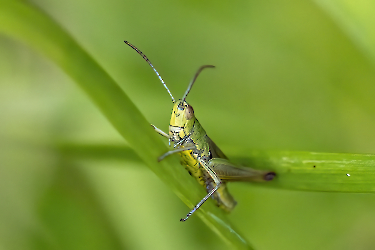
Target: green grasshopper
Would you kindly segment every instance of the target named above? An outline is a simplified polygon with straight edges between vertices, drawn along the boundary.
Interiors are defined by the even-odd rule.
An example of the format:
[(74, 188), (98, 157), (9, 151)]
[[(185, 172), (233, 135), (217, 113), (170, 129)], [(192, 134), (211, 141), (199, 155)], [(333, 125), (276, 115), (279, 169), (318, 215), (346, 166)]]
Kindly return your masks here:
[(191, 81), (182, 99), (176, 101), (160, 75), (146, 56), (133, 45), (126, 41), (123, 41), (144, 58), (154, 71), (168, 92), (174, 104), (171, 117), (168, 134), (155, 126), (151, 125), (159, 134), (169, 139), (169, 145), (173, 144), (173, 150), (169, 151), (158, 158), (159, 161), (172, 154), (177, 153), (180, 155), (180, 161), (185, 167), (191, 176), (195, 177), (198, 182), (206, 188), (207, 194), (181, 221), (186, 221), (209, 197), (213, 197), (219, 207), (229, 213), (235, 207), (236, 202), (229, 192), (226, 186), (226, 182), (233, 181), (270, 181), (275, 177), (275, 173), (270, 171), (265, 171), (239, 167), (229, 162), (224, 154), (208, 136), (203, 128), (195, 116), (193, 108), (185, 100), (198, 76), (203, 69), (208, 68), (214, 68), (214, 65), (205, 65), (200, 67)]

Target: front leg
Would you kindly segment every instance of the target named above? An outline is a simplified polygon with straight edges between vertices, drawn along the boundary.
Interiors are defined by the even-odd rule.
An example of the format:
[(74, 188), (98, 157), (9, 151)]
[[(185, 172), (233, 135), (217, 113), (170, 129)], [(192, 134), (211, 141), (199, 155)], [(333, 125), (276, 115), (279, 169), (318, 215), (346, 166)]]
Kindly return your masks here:
[[(176, 143), (174, 143), (174, 148), (178, 147), (178, 148), (167, 152), (159, 157), (158, 160), (159, 162), (165, 158), (166, 157), (172, 154), (177, 153), (188, 150), (192, 150), (196, 148), (195, 147), (194, 144), (188, 145), (188, 144), (181, 147), (182, 144), (186, 143), (187, 139), (191, 136), (189, 135), (191, 134), (187, 135)], [(152, 124), (151, 125), (155, 131), (161, 135), (169, 139), (169, 146), (172, 139), (172, 137), (163, 131)]]
[(195, 146), (189, 146), (185, 147), (181, 147), (167, 152), (159, 157), (158, 160), (159, 162), (165, 158), (166, 157), (172, 154), (177, 153), (184, 151), (191, 150), (195, 149)]
[(166, 133), (152, 124), (151, 125), (154, 129), (156, 132), (165, 137), (169, 139), (170, 139), (170, 136)]

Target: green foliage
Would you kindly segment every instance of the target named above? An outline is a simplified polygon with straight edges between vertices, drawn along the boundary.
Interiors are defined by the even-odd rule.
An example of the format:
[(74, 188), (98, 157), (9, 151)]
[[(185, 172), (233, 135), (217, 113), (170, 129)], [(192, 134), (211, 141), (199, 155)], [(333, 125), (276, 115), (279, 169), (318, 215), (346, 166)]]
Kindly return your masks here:
[[(226, 248), (225, 242), (233, 248), (251, 249), (249, 241), (260, 249), (361, 249), (365, 249), (374, 244), (371, 234), (374, 220), (371, 209), (375, 200), (371, 195), (293, 192), (281, 190), (340, 192), (374, 192), (375, 171), (374, 155), (357, 153), (375, 153), (374, 108), (375, 52), (374, 19), (367, 2), (319, 1), (301, 3), (297, 1), (213, 2), (148, 2), (144, 6), (137, 2), (67, 1), (37, 1), (33, 2), (0, 0), (0, 15), (1, 49), (0, 134), (1, 206), (0, 247), (11, 249), (142, 249), (158, 248), (169, 249)], [(171, 103), (167, 94), (147, 64), (122, 42), (127, 39), (145, 52), (162, 75), (175, 97), (181, 96), (196, 68), (203, 64), (215, 64), (216, 70), (201, 76), (188, 98), (197, 116), (211, 137), (231, 159), (247, 166), (276, 170), (278, 179), (265, 185), (244, 183), (228, 185), (239, 204), (232, 215), (227, 216), (210, 202), (185, 224), (178, 221), (189, 209), (168, 193), (170, 188), (190, 208), (203, 196), (204, 190), (180, 167), (176, 157), (171, 157), (158, 164), (157, 157), (167, 150), (166, 144), (149, 126), (149, 121), (164, 129), (167, 125)], [(19, 41), (43, 55), (65, 72), (87, 95), (81, 95), (63, 74), (36, 55), (19, 45)], [(169, 188), (163, 187), (142, 165), (147, 165)], [(217, 237), (203, 227), (198, 217), (215, 233)], [(86, 100), (88, 95), (100, 113)], [(312, 153), (316, 151), (345, 153)], [(361, 238), (356, 236), (359, 227)]]

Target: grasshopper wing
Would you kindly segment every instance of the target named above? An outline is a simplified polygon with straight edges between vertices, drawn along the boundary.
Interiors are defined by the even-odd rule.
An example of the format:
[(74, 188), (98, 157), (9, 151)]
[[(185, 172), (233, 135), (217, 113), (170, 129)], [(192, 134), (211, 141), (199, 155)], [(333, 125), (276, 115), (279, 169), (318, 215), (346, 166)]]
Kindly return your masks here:
[(257, 182), (268, 181), (272, 180), (276, 176), (275, 172), (263, 170), (258, 170), (246, 167), (240, 167), (230, 162), (226, 159), (214, 158), (209, 161), (209, 167), (216, 173), (219, 178), (225, 182), (240, 181), (252, 181)]
[(212, 157), (213, 158), (220, 158), (227, 159), (227, 157), (225, 155), (215, 143), (207, 136), (207, 140), (210, 150)]

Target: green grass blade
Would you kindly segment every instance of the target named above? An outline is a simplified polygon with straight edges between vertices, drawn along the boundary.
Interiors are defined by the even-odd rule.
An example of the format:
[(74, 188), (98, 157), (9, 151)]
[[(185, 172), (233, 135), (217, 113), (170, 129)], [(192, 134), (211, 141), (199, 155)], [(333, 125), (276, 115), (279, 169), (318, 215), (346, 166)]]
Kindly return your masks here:
[(270, 151), (250, 151), (233, 159), (247, 166), (256, 168), (273, 170), (277, 173), (277, 177), (274, 181), (267, 183), (267, 186), (297, 190), (333, 192), (363, 192), (361, 193), (375, 192), (375, 155), (367, 154), (322, 153), (310, 152), (300, 152), (280, 151), (276, 152)]
[[(304, 191), (345, 192), (353, 192), (370, 193), (375, 192), (375, 155), (368, 154), (328, 153), (309, 152), (277, 151), (245, 151), (238, 149), (234, 157), (229, 157), (241, 165), (261, 169), (268, 169), (277, 172), (277, 177), (271, 182), (258, 184), (270, 187)], [(124, 146), (104, 145), (88, 145), (66, 144), (60, 144), (59, 149), (63, 154), (70, 157), (96, 159), (109, 159), (141, 161), (136, 157), (130, 157), (133, 151), (128, 147)], [(126, 152), (126, 154), (121, 154), (121, 152)]]
[[(179, 164), (176, 157), (170, 157), (159, 164), (156, 158), (167, 150), (166, 146), (154, 131), (144, 117), (116, 83), (100, 66), (91, 56), (86, 53), (76, 41), (55, 22), (49, 17), (35, 7), (22, 1), (0, 1), (0, 33), (4, 34), (21, 41), (39, 52), (54, 62), (74, 80), (87, 94), (110, 122), (127, 141), (138, 156), (148, 166), (188, 205), (192, 208), (203, 195), (204, 191), (193, 181)], [(209, 202), (196, 214), (225, 241), (233, 247), (240, 249), (252, 249), (249, 245), (232, 227), (219, 209)], [(120, 43), (124, 41), (114, 41)], [(124, 44), (124, 49), (128, 49)]]

